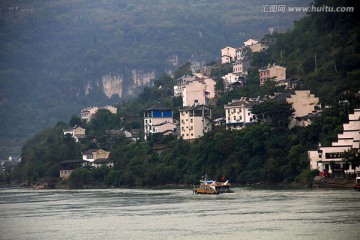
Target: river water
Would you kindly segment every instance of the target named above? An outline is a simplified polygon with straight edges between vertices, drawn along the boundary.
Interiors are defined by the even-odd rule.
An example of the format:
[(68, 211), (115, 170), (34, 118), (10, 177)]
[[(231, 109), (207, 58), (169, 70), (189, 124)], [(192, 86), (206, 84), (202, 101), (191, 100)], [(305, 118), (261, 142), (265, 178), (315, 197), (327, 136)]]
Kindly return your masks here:
[(38, 190), (14, 188), (0, 188), (0, 240), (15, 239), (139, 239), (283, 239), (289, 240), (294, 239), (360, 239), (360, 192), (352, 190), (256, 190), (245, 188), (234, 188), (235, 193), (219, 195), (197, 195), (186, 189), (166, 190), (113, 189), (97, 190)]

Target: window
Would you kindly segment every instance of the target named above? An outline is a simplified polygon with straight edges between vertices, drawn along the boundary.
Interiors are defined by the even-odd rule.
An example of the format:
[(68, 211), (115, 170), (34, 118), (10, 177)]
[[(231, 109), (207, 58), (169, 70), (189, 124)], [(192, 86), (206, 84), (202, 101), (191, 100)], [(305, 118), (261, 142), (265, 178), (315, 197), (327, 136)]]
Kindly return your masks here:
[(150, 124), (152, 122), (150, 118), (149, 121)]
[(145, 120), (146, 125), (148, 122), (148, 120)]
[(236, 120), (236, 116), (235, 117), (234, 115), (233, 120)]
[(190, 123), (193, 123), (193, 119), (190, 119)]

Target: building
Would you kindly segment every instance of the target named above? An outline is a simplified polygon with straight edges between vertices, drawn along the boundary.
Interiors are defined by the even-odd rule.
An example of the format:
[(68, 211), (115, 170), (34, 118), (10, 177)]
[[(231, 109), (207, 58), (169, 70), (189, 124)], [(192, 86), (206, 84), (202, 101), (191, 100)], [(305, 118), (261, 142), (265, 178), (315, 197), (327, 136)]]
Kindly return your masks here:
[(241, 129), (247, 126), (248, 125), (256, 123), (257, 119), (256, 115), (252, 114), (251, 110), (253, 106), (260, 103), (259, 98), (250, 98), (242, 97), (242, 98), (234, 100), (226, 105), (224, 106), (225, 110), (226, 118), (225, 116), (226, 124), (225, 122), (226, 128), (226, 129), (230, 129), (232, 130), (237, 129)]
[(252, 39), (248, 39), (248, 40), (244, 42), (244, 46), (251, 46), (258, 43), (259, 41)]
[(185, 140), (190, 140), (201, 137), (203, 134), (212, 130), (212, 123), (211, 118), (212, 120), (211, 110), (208, 106), (202, 105), (196, 105), (198, 106), (187, 107), (180, 110), (180, 136)]
[(60, 172), (59, 174), (61, 179), (68, 179), (73, 171), (77, 168), (80, 168), (88, 166), (89, 162), (81, 159), (75, 159), (73, 160), (67, 160), (60, 162)]
[(355, 109), (353, 114), (349, 114), (349, 122), (343, 124), (343, 133), (337, 135), (338, 140), (330, 145), (332, 146), (323, 146), (322, 147), (320, 143), (317, 150), (308, 151), (308, 157), (310, 164), (310, 170), (314, 170), (319, 169), (321, 177), (325, 173), (329, 173), (334, 175), (334, 177), (342, 177), (346, 174), (351, 174), (355, 171), (360, 171), (360, 168), (352, 169), (352, 166), (345, 167), (344, 152), (353, 149), (359, 149), (360, 135), (360, 109)]
[(266, 44), (263, 42), (257, 42), (257, 43), (250, 45), (249, 48), (250, 48), (252, 52), (260, 52), (264, 51), (268, 48), (267, 44)]
[(93, 162), (98, 159), (107, 159), (109, 157), (110, 153), (110, 152), (100, 149), (90, 149), (86, 151), (81, 155), (83, 156), (83, 160), (87, 161), (91, 163), (92, 166), (93, 164)]
[(260, 86), (263, 86), (267, 80), (272, 79), (276, 82), (276, 81), (285, 80), (286, 78), (286, 68), (275, 64), (271, 66), (266, 67), (268, 68), (259, 69)]
[(85, 131), (86, 131), (85, 129), (78, 126), (74, 126), (73, 128), (64, 129), (63, 132), (65, 137), (66, 134), (70, 134), (75, 141), (75, 142), (79, 142), (80, 139), (84, 139), (86, 136)]
[(196, 80), (196, 77), (192, 75), (186, 75), (181, 77), (176, 80), (176, 85), (174, 87), (174, 97), (184, 96), (183, 95), (183, 91), (186, 85), (187, 85), (192, 82)]
[(232, 89), (232, 85), (236, 83), (240, 83), (241, 87), (243, 84), (243, 78), (238, 75), (234, 73), (228, 73), (228, 74), (222, 77), (222, 78), (224, 82), (224, 90), (225, 92), (230, 90)]
[(110, 111), (111, 113), (116, 114), (118, 109), (112, 106), (105, 106), (103, 107), (91, 107), (81, 110), (80, 116), (81, 114), (81, 119), (87, 121), (85, 122), (90, 122), (93, 117), (99, 109), (105, 109)]
[(195, 104), (208, 104), (209, 100), (214, 98), (216, 93), (215, 90), (216, 82), (211, 78), (204, 75), (200, 73), (194, 73), (194, 76), (183, 76), (177, 80), (177, 86), (174, 87), (174, 96), (181, 96), (183, 101), (183, 106), (191, 106)]
[[(173, 122), (174, 124), (173, 115), (173, 110), (170, 108), (162, 106), (158, 104), (144, 110), (144, 135), (145, 141), (149, 135), (153, 133), (162, 133), (168, 130), (174, 130), (174, 127)], [(171, 123), (169, 124), (166, 123)]]
[(236, 59), (237, 54), (236, 53), (237, 49), (229, 46), (226, 47), (221, 49), (221, 63), (223, 64), (227, 63), (231, 63), (235, 61)]
[(233, 64), (233, 73), (239, 75), (244, 76), (248, 75), (248, 69), (250, 68), (251, 64), (251, 59), (247, 58), (242, 59), (244, 60), (239, 60), (234, 63)]
[(294, 109), (294, 113), (289, 123), (289, 129), (293, 128), (296, 126), (305, 127), (311, 124), (311, 121), (312, 117), (317, 115), (320, 111), (319, 98), (315, 97), (315, 95), (310, 93), (310, 90), (296, 90), (295, 93), (286, 98), (286, 103), (291, 104), (293, 109)]

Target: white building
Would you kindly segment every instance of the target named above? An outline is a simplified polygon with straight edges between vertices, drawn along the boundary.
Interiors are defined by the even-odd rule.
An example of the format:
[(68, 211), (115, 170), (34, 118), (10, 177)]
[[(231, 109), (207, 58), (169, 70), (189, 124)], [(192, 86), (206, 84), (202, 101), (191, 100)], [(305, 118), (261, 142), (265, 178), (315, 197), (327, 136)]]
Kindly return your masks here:
[(205, 76), (199, 73), (195, 73), (194, 76), (195, 74), (196, 79), (192, 81), (188, 81), (183, 87), (182, 93), (183, 101), (183, 105), (184, 107), (188, 106), (199, 105), (207, 105), (209, 102), (209, 100), (214, 98), (215, 96), (215, 88), (216, 82), (211, 78)]
[(240, 76), (234, 73), (228, 73), (228, 74), (222, 77), (222, 78), (224, 81), (224, 91), (228, 91), (231, 90), (231, 86), (236, 83), (240, 83), (240, 81), (242, 86), (242, 81)]
[(236, 53), (237, 49), (229, 46), (226, 47), (221, 49), (221, 63), (223, 64), (227, 63), (231, 63), (235, 61), (236, 59)]
[(185, 140), (190, 140), (201, 137), (203, 134), (212, 130), (212, 120), (211, 122), (212, 117), (210, 108), (204, 105), (199, 105), (197, 106), (188, 107), (180, 110), (180, 136)]
[[(144, 110), (144, 138), (147, 139), (147, 138), (150, 134), (157, 133), (162, 133), (169, 130), (174, 131), (174, 125), (173, 112), (171, 108), (161, 106), (160, 104), (155, 105), (155, 106), (148, 108)], [(171, 124), (166, 124), (169, 123)]]
[(258, 43), (259, 41), (253, 39), (249, 39), (243, 43), (245, 44), (243, 45), (247, 46), (251, 46)]
[(183, 95), (183, 91), (186, 85), (196, 80), (196, 77), (194, 76), (186, 75), (181, 77), (176, 80), (176, 85), (174, 87), (174, 97), (184, 96)]
[(86, 130), (85, 129), (78, 126), (74, 126), (74, 127), (66, 129), (63, 130), (64, 137), (66, 134), (70, 134), (75, 141), (75, 142), (79, 142), (80, 139), (84, 139), (86, 136), (86, 132), (85, 134)]
[[(325, 172), (333, 173), (333, 174), (341, 176), (344, 173), (353, 173), (354, 171), (351, 166), (349, 166), (349, 169), (345, 169), (345, 162), (343, 158), (344, 152), (353, 149), (359, 149), (360, 135), (360, 109), (355, 109), (353, 114), (349, 114), (349, 123), (343, 124), (344, 130), (342, 134), (338, 134), (338, 139), (335, 143), (334, 141), (331, 146), (321, 146), (319, 143), (318, 149), (313, 151), (308, 151), (308, 157), (310, 164), (310, 170), (314, 170), (318, 169), (321, 176)], [(332, 171), (331, 167), (330, 167), (333, 162), (334, 164), (334, 174)], [(359, 166), (355, 171), (360, 171)]]
[(256, 123), (258, 117), (254, 114), (252, 114), (251, 110), (253, 106), (260, 103), (259, 101), (259, 97), (257, 98), (250, 98), (242, 97), (242, 98), (234, 100), (231, 102), (224, 106), (225, 110), (226, 118), (225, 116), (226, 124), (226, 129), (230, 129), (232, 130), (237, 129), (241, 129), (245, 127), (248, 125)]

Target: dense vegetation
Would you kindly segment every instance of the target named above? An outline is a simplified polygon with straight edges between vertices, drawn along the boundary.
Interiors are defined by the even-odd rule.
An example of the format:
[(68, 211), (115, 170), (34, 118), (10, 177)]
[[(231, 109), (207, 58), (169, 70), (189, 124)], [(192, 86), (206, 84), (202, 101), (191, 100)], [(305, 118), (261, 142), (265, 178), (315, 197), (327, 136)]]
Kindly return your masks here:
[[(305, 185), (309, 184), (313, 176), (308, 169), (307, 150), (314, 149), (320, 141), (324, 147), (336, 139), (336, 134), (342, 130), (342, 123), (346, 122), (348, 114), (354, 108), (360, 106), (357, 94), (360, 86), (358, 79), (359, 65), (355, 64), (360, 53), (359, 42), (359, 27), (356, 23), (360, 15), (355, 12), (343, 14), (328, 13), (320, 14), (311, 14), (297, 22), (292, 30), (282, 34), (264, 36), (274, 43), (267, 52), (253, 55), (253, 65), (245, 88), (220, 95), (214, 110), (219, 116), (224, 115), (223, 104), (232, 99), (244, 96), (252, 97), (261, 96), (285, 90), (270, 84), (259, 88), (256, 67), (274, 62), (286, 65), (289, 70), (289, 76), (304, 80), (304, 88), (316, 93), (322, 103), (329, 106), (309, 127), (289, 129), (285, 128), (287, 118), (291, 113), (291, 109), (286, 104), (271, 102), (264, 103), (253, 110), (257, 115), (270, 120), (238, 131), (229, 131), (222, 128), (218, 128), (192, 143), (167, 137), (154, 135), (147, 141), (133, 142), (122, 137), (111, 137), (106, 134), (106, 130), (139, 125), (137, 122), (119, 123), (118, 119), (126, 115), (140, 115), (143, 109), (159, 101), (168, 106), (177, 107), (181, 106), (179, 99), (171, 98), (174, 79), (164, 74), (156, 80), (153, 87), (145, 88), (136, 100), (120, 104), (117, 116), (107, 111), (99, 111), (94, 119), (88, 124), (82, 123), (76, 115), (70, 119), (70, 123), (61, 123), (36, 135), (24, 146), (22, 154), (23, 160), (19, 169), (7, 176), (7, 180), (29, 181), (33, 183), (45, 178), (57, 178), (60, 161), (72, 158), (80, 158), (80, 151), (96, 147), (111, 151), (110, 158), (116, 162), (113, 168), (102, 168), (92, 171), (77, 169), (68, 181), (72, 187), (99, 184), (106, 186), (150, 186), (163, 185), (171, 183), (190, 184), (196, 183), (202, 175), (207, 174), (216, 179), (224, 176), (232, 182), (247, 184), (264, 183), (268, 184), (296, 182)], [(62, 129), (77, 123), (86, 128), (89, 135), (86, 141), (80, 145), (63, 136)], [(350, 3), (343, 1), (332, 1), (316, 1), (316, 4), (337, 5), (343, 6)], [(216, 66), (211, 74), (215, 77), (229, 68)], [(174, 74), (178, 76), (189, 71), (189, 64), (186, 64)], [(311, 68), (315, 50), (318, 56), (322, 56), (317, 62), (316, 68)], [(153, 148), (159, 145), (167, 145), (163, 153), (159, 154)], [(284, 52), (280, 58), (279, 51)], [(220, 87), (221, 82), (217, 79)]]
[[(228, 44), (239, 47), (246, 38), (260, 38), (269, 27), (279, 27), (283, 30), (291, 26), (294, 19), (298, 19), (303, 13), (286, 13), (279, 15), (261, 13), (261, 7), (265, 0), (248, 1), (160, 0), (112, 0), (102, 1), (82, 0), (50, 1), (2, 0), (0, 4), (0, 126), (0, 157), (9, 157), (4, 151), (10, 150), (1, 148), (10, 142), (7, 138), (28, 138), (40, 130), (54, 125), (58, 121), (66, 121), (73, 114), (86, 107), (100, 105), (113, 104), (125, 99), (129, 89), (141, 91), (135, 88), (131, 78), (132, 70), (136, 69), (143, 72), (150, 71), (156, 72), (158, 77), (163, 72), (173, 72), (185, 61), (208, 61), (219, 58), (221, 48)], [(115, 97), (108, 99), (104, 94), (101, 87), (101, 76), (108, 74), (124, 76), (124, 98)], [(92, 87), (88, 95), (85, 90), (90, 82)], [(293, 0), (287, 1), (293, 4)]]

